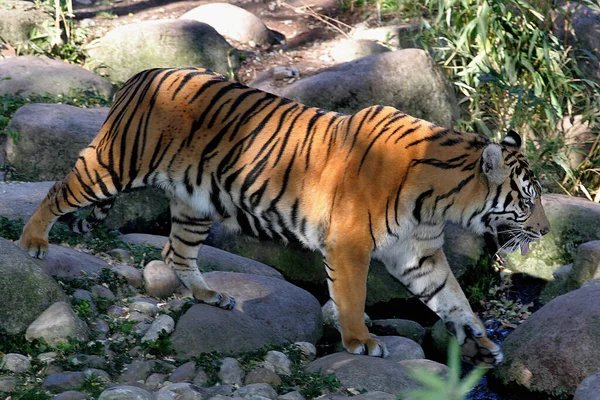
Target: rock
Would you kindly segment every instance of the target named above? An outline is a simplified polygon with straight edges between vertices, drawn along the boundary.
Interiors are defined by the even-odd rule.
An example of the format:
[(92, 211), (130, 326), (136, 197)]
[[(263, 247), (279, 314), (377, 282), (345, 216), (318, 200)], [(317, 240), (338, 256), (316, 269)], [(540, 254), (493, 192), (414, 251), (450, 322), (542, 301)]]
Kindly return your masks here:
[(163, 385), (167, 378), (167, 375), (158, 373), (151, 373), (153, 374), (149, 375), (145, 382), (146, 387), (154, 391), (155, 390), (159, 389)]
[(359, 400), (397, 400), (397, 396), (387, 393), (379, 391), (369, 392), (353, 396), (346, 396), (338, 394), (330, 394), (322, 398), (328, 400), (342, 400), (346, 399)]
[(105, 390), (102, 392), (98, 399), (101, 400), (154, 400), (154, 396), (149, 392), (136, 386), (118, 385)]
[(167, 20), (145, 21), (121, 26), (116, 28), (97, 41), (89, 48), (88, 53), (94, 64), (96, 71), (107, 75), (111, 80), (124, 82), (136, 73), (146, 69), (158, 67), (178, 67), (201, 66), (225, 74), (232, 72), (236, 74), (239, 67), (239, 52), (229, 45), (225, 39), (212, 27), (200, 22), (184, 19), (177, 20)]
[(552, 273), (561, 266), (571, 263), (579, 245), (594, 240), (600, 240), (600, 205), (582, 198), (571, 197), (563, 195), (551, 194), (542, 196), (542, 202), (551, 227), (550, 233), (531, 245), (529, 253), (525, 258), (515, 252), (508, 257), (510, 269), (516, 272), (523, 273), (542, 279), (552, 280)]
[(125, 310), (121, 307), (115, 305), (111, 305), (107, 310), (107, 315), (117, 318), (121, 317), (125, 315)]
[(593, 279), (600, 279), (600, 239), (582, 244), (578, 247), (573, 266), (568, 277), (568, 289), (573, 290), (578, 288), (586, 281)]
[(597, 336), (600, 331), (600, 306), (597, 301), (600, 291), (600, 285), (590, 285), (556, 298), (537, 311), (520, 325), (507, 338), (502, 345), (505, 359), (493, 372), (493, 376), (502, 384), (513, 390), (520, 389), (525, 390), (533, 395), (551, 397), (559, 394), (563, 396), (573, 395), (578, 385), (586, 378), (600, 370), (600, 341)]
[(375, 28), (367, 28), (359, 26), (351, 33), (351, 37), (356, 40), (368, 40), (375, 41), (398, 48), (416, 48), (421, 47), (417, 40), (415, 40), (417, 34), (420, 29), (419, 24), (403, 24), (401, 25), (397, 25), (383, 26)]
[(438, 375), (443, 376), (447, 376), (449, 371), (447, 366), (431, 360), (425, 359), (413, 359), (409, 360), (402, 360), (397, 363), (409, 369), (416, 370), (427, 370)]
[[(168, 380), (173, 383), (186, 382), (186, 381), (191, 382), (193, 381), (196, 375), (196, 364), (193, 360), (189, 362), (185, 363), (180, 366), (169, 376)], [(193, 384), (197, 385), (196, 383)]]
[(65, 392), (64, 392), (54, 396), (52, 400), (86, 400), (89, 396), (85, 393), (77, 391), (70, 390)]
[(82, 387), (85, 381), (85, 376), (83, 372), (72, 372), (71, 371), (67, 372), (55, 373), (48, 376), (44, 381), (42, 385), (44, 389), (54, 393), (58, 393), (63, 392), (69, 390), (76, 390)]
[[(81, 150), (87, 146), (97, 134), (107, 115), (109, 109), (105, 107), (85, 109), (63, 104), (52, 104), (34, 103), (19, 108), (9, 123), (8, 129), (17, 132), (19, 139), (16, 144), (11, 140), (6, 140), (6, 161), (30, 180), (42, 181), (47, 180), (62, 180), (72, 168)], [(53, 148), (53, 152), (39, 150)]]
[(55, 346), (60, 342), (67, 343), (69, 338), (74, 338), (80, 341), (87, 341), (89, 338), (89, 330), (86, 324), (74, 313), (69, 304), (62, 302), (56, 302), (45, 311), (33, 322), (27, 328), (25, 336), (27, 340), (42, 338), (50, 345)]
[(136, 360), (131, 363), (126, 365), (124, 370), (118, 378), (118, 382), (123, 384), (126, 383), (132, 383), (140, 381), (145, 381), (152, 372), (153, 370), (160, 369), (172, 372), (175, 368), (172, 365), (165, 362), (154, 360), (149, 360), (145, 361), (141, 360)]
[(173, 331), (175, 326), (175, 322), (172, 317), (162, 314), (157, 317), (152, 323), (148, 330), (142, 338), (142, 342), (153, 341), (158, 340), (162, 332), (164, 332), (168, 335)]
[(267, 368), (263, 367), (257, 367), (248, 372), (244, 380), (244, 384), (247, 385), (257, 383), (264, 383), (275, 386), (281, 385), (282, 381), (279, 375), (275, 372)]
[(116, 297), (112, 291), (108, 288), (101, 285), (93, 285), (91, 289), (92, 295), (96, 298), (104, 298), (110, 300), (114, 300), (117, 298)]
[[(261, 45), (277, 44), (281, 39), (281, 35), (267, 28), (260, 18), (242, 8), (226, 3), (213, 3), (199, 6), (183, 14), (179, 19), (190, 19), (210, 25), (218, 32), (225, 37), (238, 42)], [(228, 18), (222, 18), (225, 14)]]
[(83, 366), (89, 368), (91, 372), (104, 369), (107, 367), (107, 361), (104, 357), (96, 355), (78, 354), (70, 358), (69, 361), (72, 365), (77, 366)]
[(145, 314), (149, 316), (155, 316), (158, 312), (159, 310), (157, 306), (151, 303), (142, 301), (138, 301), (130, 304), (129, 308), (132, 310)]
[[(554, 24), (554, 32), (560, 37), (567, 34), (568, 38), (572, 45), (579, 49), (590, 53), (591, 56), (581, 57), (577, 60), (580, 67), (586, 74), (590, 78), (600, 83), (600, 69), (596, 60), (600, 57), (600, 36), (598, 32), (600, 28), (600, 11), (595, 7), (589, 7), (584, 4), (565, 2), (561, 2), (561, 4), (568, 3), (553, 16)], [(568, 27), (565, 27), (565, 15), (568, 15)]]
[(192, 382), (193, 384), (197, 386), (204, 387), (209, 382), (209, 378), (205, 371), (199, 369), (194, 378)]
[(441, 70), (427, 52), (416, 49), (408, 49), (382, 53), (332, 67), (312, 76), (303, 79), (283, 88), (272, 87), (269, 81), (254, 82), (250, 85), (305, 104), (343, 113), (352, 113), (369, 106), (380, 104), (393, 106), (415, 117), (424, 119), (449, 128), (458, 117), (458, 110), (455, 97)]
[(305, 360), (312, 361), (316, 358), (317, 354), (317, 350), (314, 344), (307, 342), (297, 342), (293, 344), (301, 351), (302, 355)]
[(81, 289), (77, 289), (73, 294), (73, 298), (82, 301), (86, 301), (89, 305), (91, 310), (94, 314), (97, 313), (97, 308), (94, 302), (92, 294), (89, 291)]
[(14, 47), (26, 45), (29, 41), (32, 34), (37, 28), (42, 25), (45, 20), (51, 20), (50, 16), (41, 9), (35, 6), (35, 4), (27, 1), (9, 1), (0, 3), (0, 31), (2, 36), (2, 40)]
[(423, 342), (426, 332), (424, 328), (421, 325), (414, 321), (402, 319), (384, 319), (380, 320), (372, 320), (372, 332), (378, 335), (386, 335), (401, 336), (413, 340), (419, 344)]
[(243, 381), (244, 377), (244, 372), (242, 368), (237, 359), (231, 357), (227, 357), (222, 360), (218, 376), (222, 383), (227, 384), (237, 385), (241, 385)]
[[(336, 330), (334, 331), (340, 332), (340, 328), (339, 323), (337, 311), (334, 303), (331, 298), (321, 308), (323, 317), (324, 327), (326, 330), (331, 331)], [(371, 321), (369, 316), (365, 312), (364, 315), (365, 324), (369, 327), (371, 326)], [(331, 333), (330, 331), (326, 333)]]
[[(203, 271), (215, 271), (237, 272), (274, 277), (275, 278), (284, 279), (281, 273), (275, 269), (259, 262), (246, 258), (206, 245), (200, 248), (198, 255), (198, 262), (199, 268)], [(123, 242), (139, 245), (152, 245), (160, 249), (164, 248), (167, 242), (168, 238), (164, 236), (151, 235), (147, 234), (126, 234), (119, 237)]]
[[(29, 218), (33, 213), (55, 182), (18, 183), (12, 182), (0, 182), (0, 214), (10, 219), (15, 220), (21, 219), (25, 220)], [(4, 147), (0, 138), (0, 164)]]
[(107, 385), (111, 382), (111, 378), (109, 374), (105, 371), (100, 369), (94, 368), (88, 368), (83, 371), (83, 372), (86, 379), (92, 379), (105, 385)]
[(234, 397), (239, 397), (243, 398), (257, 396), (261, 396), (270, 399), (275, 400), (278, 396), (276, 391), (269, 384), (263, 383), (256, 383), (254, 384), (246, 385), (235, 391), (233, 394)]
[(280, 80), (294, 78), (299, 78), (300, 74), (299, 70), (295, 67), (279, 66), (272, 69), (272, 76), (274, 80)]
[(424, 351), (418, 343), (408, 338), (397, 336), (379, 336), (378, 338), (383, 341), (390, 354), (387, 358), (387, 360), (395, 362), (411, 359), (424, 359), (425, 357)]
[[(279, 279), (256, 275), (220, 272), (202, 274), (210, 287), (217, 288), (233, 295), (237, 300), (236, 308), (230, 311), (211, 306), (200, 304), (193, 306), (180, 318), (174, 333), (170, 337), (173, 348), (181, 358), (190, 357), (199, 353), (214, 351), (237, 354), (243, 352), (256, 350), (269, 343), (280, 344), (298, 341), (316, 342), (320, 338), (322, 326), (321, 313), (318, 301), (307, 292)], [(227, 332), (227, 335), (214, 334), (218, 332)]]
[(0, 365), (0, 370), (3, 370), (19, 374), (27, 372), (31, 370), (31, 363), (27, 357), (20, 354), (10, 353), (5, 355), (1, 360)]
[(47, 274), (43, 271), (41, 262), (30, 257), (15, 244), (0, 237), (0, 277), (0, 316), (0, 329), (4, 329), (8, 334), (13, 335), (21, 333), (45, 310), (55, 302), (66, 300), (66, 297), (58, 284)]
[(573, 400), (598, 400), (598, 395), (600, 392), (600, 371), (583, 380), (575, 392)]
[(573, 264), (569, 264), (561, 267), (557, 269), (553, 272), (553, 277), (556, 281), (557, 280), (567, 279), (569, 275), (570, 275), (573, 268)]
[(573, 117), (565, 117), (558, 122), (557, 133), (565, 143), (567, 147), (566, 154), (569, 166), (573, 169), (577, 169), (592, 149), (596, 137), (590, 127), (589, 121), (583, 121), (582, 115), (577, 115)]
[(99, 258), (73, 249), (58, 245), (50, 244), (48, 253), (42, 261), (42, 265), (45, 272), (54, 277), (61, 278), (84, 278), (87, 276), (99, 275), (103, 268), (112, 268), (109, 264)]
[(339, 63), (352, 61), (360, 58), (390, 51), (390, 49), (374, 41), (361, 39), (356, 40), (354, 39), (345, 39), (340, 41), (331, 48), (329, 53), (333, 60)]
[(116, 248), (108, 251), (105, 253), (114, 258), (115, 258), (121, 262), (126, 263), (130, 261), (132, 256), (130, 252), (128, 250), (120, 248)]
[(212, 387), (206, 388), (206, 398), (210, 398), (214, 396), (219, 396), (232, 397), (233, 393), (233, 387), (232, 385), (222, 384), (224, 385), (220, 385)]
[(323, 375), (331, 374), (335, 374), (343, 387), (371, 391), (382, 391), (393, 394), (402, 398), (402, 395), (408, 391), (418, 388), (418, 385), (410, 373), (409, 369), (395, 362), (380, 358), (353, 355), (344, 352), (329, 355), (312, 362), (306, 367), (307, 371), (312, 373), (319, 372)]
[(297, 391), (291, 391), (278, 397), (278, 400), (306, 400), (306, 399), (302, 394)]
[(130, 311), (128, 318), (128, 320), (135, 322), (145, 323), (149, 323), (152, 321), (152, 317), (146, 314), (138, 312), (139, 311)]
[(283, 353), (279, 351), (269, 351), (263, 360), (268, 363), (274, 367), (274, 371), (278, 374), (283, 375), (289, 375), (293, 374), (291, 368), (292, 364), (291, 360)]
[[(328, 298), (327, 282), (321, 253), (310, 251), (298, 244), (292, 242), (285, 246), (276, 241), (263, 240), (259, 241), (243, 235), (234, 234), (226, 231), (218, 224), (213, 224), (209, 238), (210, 245), (234, 254), (277, 268), (287, 280), (294, 282), (301, 287), (309, 289), (318, 298)], [(448, 224), (446, 235), (448, 242), (443, 249), (456, 277), (460, 278), (469, 267), (477, 264), (478, 259), (483, 255), (483, 240), (452, 224)], [(399, 281), (389, 274), (383, 264), (376, 260), (372, 260), (368, 271), (367, 296), (366, 305), (369, 306), (398, 299), (407, 299), (413, 296)], [(198, 259), (203, 259), (200, 253)]]
[(170, 297), (179, 286), (180, 282), (173, 270), (162, 261), (154, 260), (147, 264), (144, 268), (143, 274), (144, 280), (144, 286), (147, 293), (152, 296), (162, 298)]
[(124, 278), (133, 286), (137, 288), (141, 288), (143, 280), (142, 276), (142, 272), (136, 268), (128, 265), (122, 265), (118, 264), (110, 267), (110, 269), (118, 275)]
[(17, 388), (18, 380), (16, 377), (10, 376), (0, 376), (0, 393), (10, 393), (15, 392)]
[[(113, 88), (111, 84), (103, 78), (79, 66), (55, 59), (50, 59), (46, 57), (30, 56), (20, 56), (0, 59), (0, 80), (2, 84), (0, 88), (0, 95), (13, 94), (26, 97), (35, 94), (48, 94), (52, 96), (73, 94), (73, 90), (79, 90), (85, 92), (93, 91), (108, 99), (112, 96)], [(90, 130), (82, 123), (81, 127), (86, 131)], [(57, 153), (62, 150), (58, 147), (53, 147)], [(0, 32), (4, 33), (0, 26)]]
[(203, 390), (199, 387), (196, 386), (189, 383), (176, 383), (164, 387), (157, 392), (156, 400), (202, 400), (206, 398), (203, 394)]

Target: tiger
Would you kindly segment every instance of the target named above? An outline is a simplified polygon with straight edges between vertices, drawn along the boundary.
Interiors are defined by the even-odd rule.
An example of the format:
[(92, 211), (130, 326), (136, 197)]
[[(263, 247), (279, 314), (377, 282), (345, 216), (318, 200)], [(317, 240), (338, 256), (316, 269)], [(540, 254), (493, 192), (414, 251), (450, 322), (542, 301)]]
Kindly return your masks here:
[(522, 140), (513, 130), (498, 144), (481, 135), (444, 128), (384, 105), (371, 106), (352, 114), (343, 114), (308, 106), (231, 80), (206, 68), (158, 68), (142, 71), (128, 80), (118, 92), (99, 134), (79, 155), (71, 171), (52, 187), (25, 226), (18, 243), (33, 257), (42, 258), (48, 252), (48, 234), (55, 221), (85, 206), (94, 206), (87, 217), (71, 219), (72, 230), (87, 233), (105, 218), (118, 192), (149, 186), (163, 189), (170, 201), (171, 231), (161, 257), (198, 301), (230, 310), (237, 305), (234, 296), (208, 286), (197, 267), (198, 251), (207, 238), (212, 222), (263, 239), (294, 240), (323, 255), (329, 294), (334, 303), (344, 349), (352, 354), (386, 357), (389, 351), (381, 340), (369, 333), (364, 316), (368, 267), (372, 257), (383, 262), (388, 271), (443, 320), (461, 344), (463, 356), (471, 362), (491, 367), (504, 360), (500, 347), (487, 337), (485, 327), (473, 311), (451, 270), (442, 249), (445, 223), (454, 222), (478, 234), (492, 234), (507, 253), (520, 248), (525, 255), (530, 243), (541, 238), (551, 229), (541, 203), (541, 187), (520, 149)]

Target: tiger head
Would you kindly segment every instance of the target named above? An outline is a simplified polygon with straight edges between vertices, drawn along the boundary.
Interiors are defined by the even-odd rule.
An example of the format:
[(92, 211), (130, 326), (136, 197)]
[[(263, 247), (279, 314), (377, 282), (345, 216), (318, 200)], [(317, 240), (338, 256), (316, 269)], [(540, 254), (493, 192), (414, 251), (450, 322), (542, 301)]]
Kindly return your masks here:
[(539, 239), (550, 231), (550, 225), (541, 203), (541, 185), (534, 175), (525, 157), (520, 151), (522, 141), (519, 135), (514, 131), (510, 131), (500, 144), (494, 143), (487, 145), (483, 151), (481, 159), (481, 168), (489, 183), (488, 208), (481, 218), (489, 247), (495, 252), (511, 253), (520, 248), (523, 256), (529, 252), (529, 243)]

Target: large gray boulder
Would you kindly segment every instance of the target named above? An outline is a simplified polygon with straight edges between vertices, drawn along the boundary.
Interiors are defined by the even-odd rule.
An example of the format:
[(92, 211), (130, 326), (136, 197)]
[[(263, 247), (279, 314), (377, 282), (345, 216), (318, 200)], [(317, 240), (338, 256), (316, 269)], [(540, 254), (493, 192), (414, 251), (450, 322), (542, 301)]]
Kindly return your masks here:
[(248, 274), (217, 272), (202, 274), (211, 288), (224, 291), (236, 297), (237, 304), (234, 310), (224, 310), (217, 307), (201, 304), (193, 306), (179, 319), (175, 331), (170, 338), (172, 347), (180, 358), (188, 358), (203, 352), (213, 351), (236, 354), (259, 349), (269, 343), (281, 344), (299, 341), (315, 342), (321, 337), (322, 325), (321, 310), (318, 302), (311, 294), (280, 279)]
[(515, 331), (511, 333), (502, 345), (505, 359), (494, 371), (494, 377), (507, 388), (526, 390), (536, 395), (550, 397), (560, 395), (564, 396), (572, 395), (579, 384), (586, 378), (600, 370), (600, 304), (597, 299), (600, 295), (600, 284), (585, 284), (582, 288), (558, 297), (547, 304), (522, 323)]
[(28, 326), (45, 310), (53, 303), (67, 299), (62, 290), (50, 276), (44, 272), (40, 261), (30, 257), (15, 244), (0, 237), (0, 297), (0, 329), (6, 330), (8, 334), (17, 334), (25, 331)]
[(573, 290), (582, 286), (584, 282), (593, 279), (600, 279), (600, 240), (590, 241), (579, 246), (575, 258), (571, 271), (569, 273), (567, 281), (568, 289)]
[(206, 24), (192, 20), (181, 19), (177, 20), (167, 20), (145, 21), (121, 26), (111, 31), (102, 38), (90, 45), (88, 52), (92, 61), (90, 65), (98, 72), (108, 75), (112, 81), (124, 82), (136, 73), (146, 69), (160, 67), (180, 67), (201, 66), (225, 74), (236, 74), (239, 67), (239, 52), (229, 45), (225, 39), (213, 28)]
[[(260, 18), (248, 11), (232, 4), (224, 3), (209, 3), (197, 7), (183, 14), (179, 19), (190, 19), (210, 25), (220, 34), (227, 38), (238, 42), (262, 45), (276, 44), (281, 39), (280, 35), (267, 28)], [(226, 14), (227, 18), (223, 18)]]
[(37, 181), (52, 180), (62, 180), (74, 165), (80, 151), (88, 145), (98, 133), (110, 109), (104, 107), (87, 109), (61, 104), (51, 104), (35, 103), (20, 108), (13, 116), (8, 128), (18, 134), (17, 144), (8, 138), (5, 143), (6, 162), (16, 169), (20, 175)]
[[(198, 253), (198, 265), (201, 271), (213, 271), (236, 272), (261, 275), (281, 279), (283, 279), (282, 274), (275, 269), (269, 266), (248, 258), (245, 258), (204, 244), (200, 249)], [(118, 238), (127, 243), (138, 245), (151, 245), (159, 249), (163, 249), (169, 239), (165, 236), (160, 236), (156, 235), (131, 233), (131, 234), (122, 235)]]
[[(326, 275), (321, 253), (311, 251), (296, 243), (283, 244), (277, 241), (259, 240), (242, 235), (228, 232), (218, 224), (214, 224), (207, 243), (218, 248), (259, 262), (273, 267), (280, 271), (286, 279), (299, 285), (318, 291), (319, 297), (327, 295)], [(453, 224), (449, 224), (446, 229), (444, 251), (456, 277), (459, 278), (484, 255), (484, 240)], [(397, 299), (407, 299), (413, 296), (399, 281), (389, 274), (384, 265), (374, 259), (370, 266), (367, 281), (367, 305), (372, 305)]]
[(83, 278), (89, 276), (99, 275), (102, 270), (106, 268), (110, 269), (110, 265), (101, 259), (85, 253), (66, 247), (50, 244), (48, 253), (42, 261), (42, 267), (46, 273), (54, 277), (63, 278)]
[(68, 343), (69, 338), (74, 338), (81, 342), (89, 340), (89, 328), (74, 312), (69, 304), (65, 302), (56, 302), (49, 307), (32, 322), (27, 328), (25, 337), (29, 340), (43, 338), (49, 345), (54, 346), (61, 342)]
[[(41, 56), (20, 56), (0, 60), (0, 95), (11, 94), (26, 96), (33, 94), (49, 94), (54, 96), (62, 94), (68, 95), (74, 90), (93, 91), (107, 98), (112, 95), (113, 87), (107, 80), (79, 66)], [(3, 33), (0, 26), (0, 37)], [(4, 12), (0, 11), (0, 16)]]
[(600, 388), (600, 371), (582, 381), (575, 392), (573, 400), (596, 400), (599, 398)]
[(352, 388), (357, 390), (380, 391), (393, 394), (400, 398), (407, 392), (418, 388), (419, 385), (413, 376), (410, 368), (396, 362), (385, 359), (374, 357), (352, 355), (346, 352), (342, 352), (326, 356), (310, 363), (306, 368), (308, 372), (320, 372), (322, 375), (333, 374), (338, 378), (343, 388)]
[(585, 199), (556, 194), (542, 195), (542, 203), (551, 226), (550, 232), (539, 241), (532, 244), (529, 253), (526, 257), (522, 257), (519, 252), (511, 254), (508, 258), (510, 267), (513, 271), (527, 274), (539, 278), (549, 280), (553, 279), (552, 273), (561, 266), (572, 263), (579, 245), (594, 240), (600, 240), (600, 205)]
[(458, 110), (454, 94), (443, 73), (428, 53), (418, 49), (406, 49), (374, 55), (336, 66), (282, 88), (278, 88), (272, 85), (270, 79), (252, 82), (251, 86), (283, 96), (305, 104), (343, 113), (353, 113), (363, 108), (377, 104), (392, 106), (415, 117), (430, 121), (449, 128), (458, 117)]
[[(155, 231), (164, 229), (169, 216), (168, 201), (160, 189), (149, 188), (120, 194), (111, 210), (105, 223), (108, 228), (128, 232), (134, 231), (141, 232)], [(55, 182), (36, 182), (0, 183), (0, 214), (14, 220), (22, 219), (26, 221), (31, 216)]]
[(33, 2), (13, 0), (2, 0), (0, 3), (0, 38), (14, 47), (27, 44), (33, 31), (41, 25), (43, 21), (50, 18), (42, 9), (37, 8)]

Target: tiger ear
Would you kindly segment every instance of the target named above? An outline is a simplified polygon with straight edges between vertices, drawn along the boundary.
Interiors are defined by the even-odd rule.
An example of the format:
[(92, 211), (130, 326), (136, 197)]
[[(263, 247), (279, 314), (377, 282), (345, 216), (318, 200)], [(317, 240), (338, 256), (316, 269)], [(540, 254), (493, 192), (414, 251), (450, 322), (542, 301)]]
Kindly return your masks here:
[(512, 129), (508, 131), (506, 136), (502, 140), (501, 144), (510, 149), (519, 151), (521, 148), (522, 144), (522, 140), (519, 134), (513, 130)]
[(491, 144), (487, 145), (483, 152), (481, 162), (481, 167), (483, 172), (491, 183), (499, 185), (504, 182), (509, 175), (510, 171), (506, 165), (504, 159), (503, 150), (501, 145), (492, 142)]

